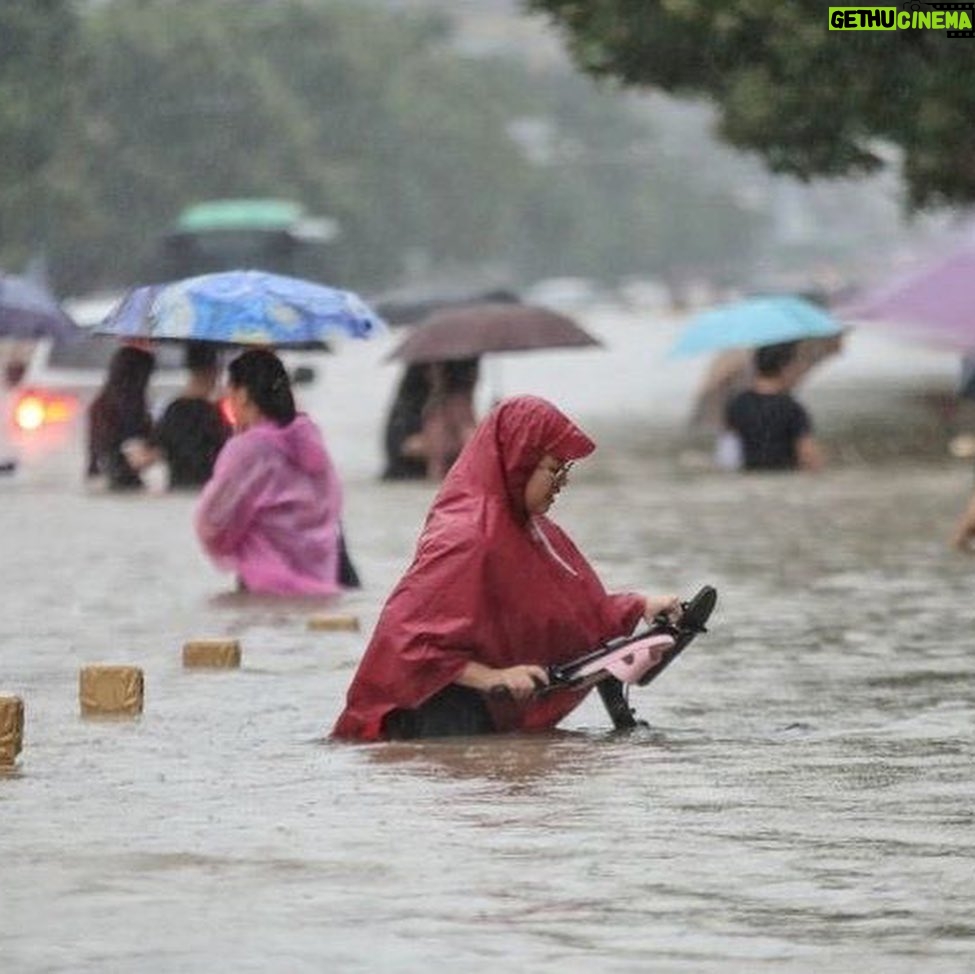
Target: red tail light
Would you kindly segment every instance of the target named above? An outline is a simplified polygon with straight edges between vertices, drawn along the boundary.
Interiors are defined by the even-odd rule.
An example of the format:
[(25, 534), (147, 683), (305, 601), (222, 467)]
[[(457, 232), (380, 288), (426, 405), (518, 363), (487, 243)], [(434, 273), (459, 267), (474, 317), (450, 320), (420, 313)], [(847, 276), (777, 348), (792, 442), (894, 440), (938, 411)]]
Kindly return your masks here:
[(46, 425), (69, 422), (77, 412), (77, 402), (73, 397), (57, 396), (50, 396), (37, 392), (28, 391), (21, 395), (14, 408), (14, 422), (19, 429), (26, 432), (35, 431)]

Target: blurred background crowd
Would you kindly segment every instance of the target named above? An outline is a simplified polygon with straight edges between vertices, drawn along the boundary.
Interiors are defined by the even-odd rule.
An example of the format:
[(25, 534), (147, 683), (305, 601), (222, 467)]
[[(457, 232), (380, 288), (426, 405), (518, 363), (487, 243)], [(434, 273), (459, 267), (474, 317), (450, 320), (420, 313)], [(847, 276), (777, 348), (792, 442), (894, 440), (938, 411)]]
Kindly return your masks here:
[[(87, 471), (118, 487), (141, 486), (163, 460), (167, 485), (201, 487), (234, 420), (227, 407), (201, 407), (219, 399), (232, 344), (156, 344), (146, 331), (95, 337), (131, 289), (248, 267), (358, 292), (394, 331), (428, 331), (438, 314), (562, 312), (583, 340), (486, 338), (472, 318), (441, 326), (481, 337), (397, 353), (403, 371), (386, 382), (383, 427), (376, 430), (377, 470), (384, 479), (441, 478), (500, 389), (484, 354), (600, 342), (586, 333), (594, 309), (612, 308), (652, 335), (678, 325), (691, 333), (709, 311), (719, 315), (702, 344), (669, 349), (708, 362), (687, 375), (687, 445), (712, 437), (717, 468), (822, 467), (829, 457), (814, 437), (815, 417), (794, 398), (795, 387), (861, 326), (952, 358), (952, 381), (919, 373), (914, 391), (922, 451), (965, 459), (975, 453), (966, 404), (973, 388), (966, 353), (975, 343), (966, 305), (975, 262), (975, 231), (966, 210), (975, 188), (955, 121), (966, 116), (965, 47), (929, 31), (895, 65), (873, 38), (847, 35), (843, 45), (816, 28), (818, 11), (729, 5), (716, 32), (714, 10), (692, 4), (680, 16), (662, 4), (609, 4), (608, 20), (559, 0), (450, 2), (47, 2), (1, 6), (0, 136), (6, 148), (0, 187), (1, 326), (5, 394), (0, 469), (11, 475), (84, 440)], [(830, 321), (799, 324), (782, 305), (778, 325), (764, 331), (754, 298), (797, 299)], [(314, 382), (322, 360), (288, 352), (286, 366), (297, 385)], [(838, 76), (855, 64), (862, 90), (807, 80)], [(745, 64), (734, 52), (746, 34), (758, 53)], [(127, 403), (109, 436), (108, 401)], [(646, 369), (673, 367), (663, 356), (647, 354)], [(143, 345), (118, 354), (118, 337)], [(792, 351), (755, 353), (795, 341)], [(925, 86), (901, 83), (923, 72)], [(189, 460), (179, 440), (195, 439)], [(852, 456), (840, 443), (832, 459)]]

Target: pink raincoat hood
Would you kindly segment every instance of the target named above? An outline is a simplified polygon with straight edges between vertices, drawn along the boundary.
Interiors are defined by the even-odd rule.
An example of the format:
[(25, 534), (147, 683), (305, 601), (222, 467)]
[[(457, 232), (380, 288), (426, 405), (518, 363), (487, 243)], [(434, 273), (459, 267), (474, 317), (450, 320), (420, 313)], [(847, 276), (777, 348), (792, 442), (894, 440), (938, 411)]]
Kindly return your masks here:
[(304, 414), (298, 414), (292, 422), (286, 426), (282, 427), (270, 422), (261, 423), (252, 428), (252, 433), (264, 439), (290, 463), (303, 472), (314, 476), (323, 474), (331, 465), (320, 433), (316, 425)]
[(342, 501), (339, 479), (318, 428), (307, 416), (300, 414), (284, 428), (266, 421), (232, 437), (219, 454), (213, 476), (202, 493), (196, 515), (197, 533), (206, 550), (220, 567), (235, 571), (249, 591), (276, 594), (330, 595), (341, 591), (338, 579), (340, 522)]
[[(580, 459), (593, 451), (594, 443), (548, 401), (524, 395), (502, 402), (483, 422), (447, 476), (427, 518), (411, 567), (389, 597), (347, 696), (347, 706), (332, 732), (338, 737), (374, 740), (383, 737), (382, 720), (392, 709), (414, 709), (455, 680), (469, 660), (499, 669), (521, 663), (564, 663), (604, 640), (630, 631), (643, 613), (643, 598), (633, 594), (609, 595), (572, 541), (547, 516), (528, 517), (523, 488), (546, 452), (562, 460)], [(522, 704), (489, 699), (494, 725), (503, 730), (551, 728), (580, 702), (585, 693), (565, 692)]]

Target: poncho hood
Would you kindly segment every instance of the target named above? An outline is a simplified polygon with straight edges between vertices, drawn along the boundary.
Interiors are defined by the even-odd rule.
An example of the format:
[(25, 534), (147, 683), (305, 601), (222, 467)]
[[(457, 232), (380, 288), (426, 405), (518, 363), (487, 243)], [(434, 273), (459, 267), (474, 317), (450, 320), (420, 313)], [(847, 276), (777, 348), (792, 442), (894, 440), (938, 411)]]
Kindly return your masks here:
[(563, 462), (584, 458), (595, 450), (595, 443), (552, 404), (535, 396), (518, 396), (506, 400), (487, 417), (448, 474), (435, 502), (434, 511), (442, 504), (455, 502), (463, 497), (472, 498), (479, 495), (496, 499), (506, 499), (513, 517), (519, 520), (528, 519), (523, 496), (527, 482), (543, 457), (548, 453)]
[(292, 422), (283, 427), (269, 421), (258, 423), (252, 428), (252, 432), (263, 439), (286, 458), (288, 462), (303, 472), (312, 475), (319, 475), (327, 470), (329, 462), (321, 435), (316, 425), (306, 414), (299, 413)]

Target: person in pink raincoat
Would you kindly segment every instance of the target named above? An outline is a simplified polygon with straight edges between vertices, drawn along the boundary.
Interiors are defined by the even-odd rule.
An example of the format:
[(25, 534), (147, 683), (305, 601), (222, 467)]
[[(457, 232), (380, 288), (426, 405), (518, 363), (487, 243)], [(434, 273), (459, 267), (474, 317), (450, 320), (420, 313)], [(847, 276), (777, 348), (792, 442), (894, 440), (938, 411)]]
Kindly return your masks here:
[(288, 375), (279, 358), (271, 351), (256, 348), (239, 355), (228, 367), (229, 396), (237, 432), (223, 447), (196, 509), (195, 528), (203, 547), (217, 565), (236, 572), (240, 586), (249, 592), (285, 595), (328, 596), (342, 591), (340, 574), (342, 493), (339, 478), (317, 427), (307, 415), (297, 413)]
[(566, 484), (569, 466), (594, 451), (595, 443), (550, 402), (530, 395), (503, 400), (484, 420), (447, 475), (429, 513), (412, 564), (387, 601), (347, 694), (346, 705), (332, 731), (334, 738), (365, 741), (513, 731), (543, 731), (554, 727), (583, 700), (588, 690), (564, 691), (539, 698), (534, 691), (549, 680), (545, 666), (568, 662), (607, 639), (628, 634), (640, 620), (664, 612), (676, 619), (682, 610), (676, 596), (607, 592), (592, 567), (570, 539), (546, 514)]

